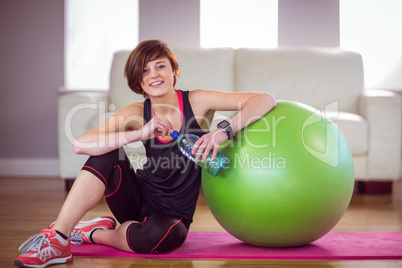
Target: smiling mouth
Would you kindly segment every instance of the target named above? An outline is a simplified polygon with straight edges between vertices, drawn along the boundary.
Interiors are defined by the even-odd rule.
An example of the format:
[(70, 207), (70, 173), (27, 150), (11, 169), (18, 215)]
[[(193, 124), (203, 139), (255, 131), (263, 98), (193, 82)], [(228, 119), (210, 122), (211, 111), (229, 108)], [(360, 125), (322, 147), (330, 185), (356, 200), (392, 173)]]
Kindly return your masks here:
[(150, 84), (151, 87), (155, 87), (160, 85), (164, 83), (163, 81), (156, 81), (158, 82), (154, 82)]

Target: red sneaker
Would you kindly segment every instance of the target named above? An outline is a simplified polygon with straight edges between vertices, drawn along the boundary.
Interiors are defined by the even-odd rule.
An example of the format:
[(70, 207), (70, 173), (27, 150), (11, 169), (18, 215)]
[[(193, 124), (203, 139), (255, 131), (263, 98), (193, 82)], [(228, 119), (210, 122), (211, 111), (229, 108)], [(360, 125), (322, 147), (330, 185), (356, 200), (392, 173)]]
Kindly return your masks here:
[(71, 244), (75, 244), (79, 245), (83, 243), (95, 243), (91, 240), (91, 236), (92, 232), (98, 229), (109, 230), (114, 230), (116, 226), (116, 222), (114, 218), (106, 216), (102, 216), (89, 221), (82, 221), (78, 222), (71, 233), (70, 237), (71, 241)]
[[(71, 244), (79, 245), (83, 243), (94, 243), (90, 238), (93, 231), (97, 229), (114, 230), (116, 226), (116, 222), (114, 218), (107, 216), (102, 216), (89, 221), (79, 221), (76, 225), (72, 231), (70, 235)], [(51, 230), (56, 222), (53, 222), (49, 227)]]
[(74, 259), (73, 258), (70, 249), (70, 241), (62, 242), (58, 239), (54, 230), (44, 229), (38, 234), (30, 238), (26, 241), (20, 246), (19, 250), (22, 254), (15, 258), (15, 265), (19, 267), (33, 267), (38, 268), (45, 267), (52, 264), (58, 264), (70, 262)]

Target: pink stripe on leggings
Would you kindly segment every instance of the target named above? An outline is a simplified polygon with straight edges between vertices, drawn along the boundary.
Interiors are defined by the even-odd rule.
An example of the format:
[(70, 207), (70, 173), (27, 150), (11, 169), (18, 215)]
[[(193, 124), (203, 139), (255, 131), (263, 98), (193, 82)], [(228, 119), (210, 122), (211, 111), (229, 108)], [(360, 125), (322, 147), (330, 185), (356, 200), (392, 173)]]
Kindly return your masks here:
[(107, 184), (107, 182), (103, 175), (95, 169), (89, 166), (83, 166), (83, 168), (87, 168), (92, 170), (97, 173), (97, 174), (101, 176), (101, 177), (105, 182), (106, 186)]
[(120, 187), (122, 179), (122, 171), (120, 166), (118, 164), (117, 167), (118, 167), (120, 172), (120, 176), (119, 183), (115, 191), (112, 193), (104, 197), (107, 198), (115, 194)]
[(150, 253), (152, 254), (157, 253), (159, 253), (156, 250), (156, 249), (160, 244), (167, 236), (171, 230), (174, 226), (181, 222), (182, 218), (179, 219), (181, 220), (179, 220), (171, 226), (165, 235), (153, 249), (152, 248)]

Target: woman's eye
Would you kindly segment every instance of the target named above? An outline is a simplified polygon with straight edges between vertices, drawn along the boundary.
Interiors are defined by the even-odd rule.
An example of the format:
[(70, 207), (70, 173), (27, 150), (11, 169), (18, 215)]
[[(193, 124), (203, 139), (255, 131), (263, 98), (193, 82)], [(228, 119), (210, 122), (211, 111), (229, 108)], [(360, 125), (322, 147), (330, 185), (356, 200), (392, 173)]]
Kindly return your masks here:
[(158, 64), (157, 69), (161, 69), (165, 67), (165, 65), (159, 65)]
[(145, 69), (144, 68), (143, 73), (145, 73), (149, 72), (149, 69)]

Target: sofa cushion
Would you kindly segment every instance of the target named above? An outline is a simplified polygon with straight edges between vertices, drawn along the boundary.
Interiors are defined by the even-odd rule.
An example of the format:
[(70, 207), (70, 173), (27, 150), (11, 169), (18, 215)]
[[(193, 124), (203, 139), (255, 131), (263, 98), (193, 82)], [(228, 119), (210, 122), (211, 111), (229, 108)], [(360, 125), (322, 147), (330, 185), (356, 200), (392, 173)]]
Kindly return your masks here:
[(230, 48), (215, 48), (209, 49), (191, 48), (171, 48), (177, 59), (181, 70), (181, 74), (177, 82), (176, 88), (184, 90), (203, 89), (213, 89), (227, 91), (234, 91), (234, 76), (233, 72), (234, 60), (234, 49)]
[(363, 91), (363, 69), (361, 56), (357, 53), (344, 51), (338, 49), (326, 48), (289, 48), (267, 49), (244, 49), (237, 50), (236, 57), (236, 91), (258, 91), (272, 93), (277, 99), (292, 100), (307, 104), (316, 108), (320, 109), (334, 102), (338, 102), (339, 110), (357, 114), (358, 101), (359, 97)]
[(135, 93), (128, 87), (127, 80), (124, 75), (124, 68), (129, 55), (132, 52), (128, 51), (119, 51), (114, 54), (114, 56), (111, 67), (110, 76), (110, 103), (116, 105), (116, 110), (120, 110), (126, 106), (134, 102), (140, 102), (144, 101), (144, 97), (141, 95)]
[(353, 155), (357, 155), (366, 154), (368, 151), (368, 147), (369, 133), (368, 124), (367, 120), (363, 117), (359, 115), (350, 113), (342, 112), (327, 112), (326, 116), (337, 125), (344, 136), (350, 148)]

